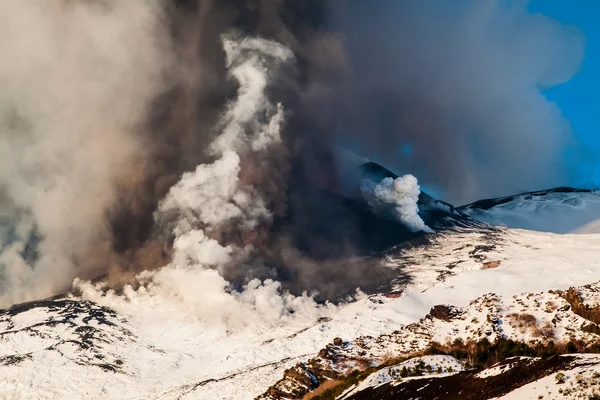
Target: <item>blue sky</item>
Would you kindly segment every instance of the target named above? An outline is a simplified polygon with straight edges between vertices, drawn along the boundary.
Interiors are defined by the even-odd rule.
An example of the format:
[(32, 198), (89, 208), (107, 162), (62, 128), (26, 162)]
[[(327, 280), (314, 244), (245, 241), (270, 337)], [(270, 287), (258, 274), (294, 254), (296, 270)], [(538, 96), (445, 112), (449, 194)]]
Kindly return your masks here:
[(570, 182), (564, 183), (571, 186), (600, 187), (600, 126), (598, 116), (600, 105), (600, 0), (531, 0), (529, 8), (531, 12), (538, 12), (549, 16), (562, 23), (576, 26), (586, 35), (586, 42), (585, 58), (580, 73), (569, 82), (551, 89), (546, 94), (548, 98), (559, 106), (565, 116), (570, 122), (574, 133), (581, 146), (579, 151), (565, 155), (566, 162), (572, 171)]

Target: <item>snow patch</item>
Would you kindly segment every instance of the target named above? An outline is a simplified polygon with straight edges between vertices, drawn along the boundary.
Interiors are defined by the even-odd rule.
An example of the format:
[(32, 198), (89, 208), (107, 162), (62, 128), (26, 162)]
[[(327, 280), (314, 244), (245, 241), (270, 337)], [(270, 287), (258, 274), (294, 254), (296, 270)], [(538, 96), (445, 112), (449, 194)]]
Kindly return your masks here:
[(498, 203), (490, 207), (486, 206), (487, 201), (477, 202), (471, 205), (460, 207), (459, 210), (475, 219), (492, 225), (562, 234), (569, 233), (600, 233), (600, 191), (567, 191), (561, 192), (545, 191), (547, 192), (530, 193), (504, 198), (489, 200)]

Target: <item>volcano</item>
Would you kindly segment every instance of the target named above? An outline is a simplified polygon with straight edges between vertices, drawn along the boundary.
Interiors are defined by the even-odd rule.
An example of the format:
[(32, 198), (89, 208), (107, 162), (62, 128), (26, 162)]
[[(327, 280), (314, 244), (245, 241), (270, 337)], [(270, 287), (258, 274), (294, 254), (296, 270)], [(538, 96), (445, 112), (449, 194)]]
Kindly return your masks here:
[[(460, 229), (483, 229), (496, 226), (557, 233), (598, 233), (600, 229), (597, 221), (600, 221), (600, 190), (560, 187), (551, 189), (520, 193), (515, 195), (481, 200), (462, 206), (455, 206), (421, 191), (418, 200), (419, 214), (426, 224), (437, 231)], [(346, 171), (340, 180), (341, 183), (326, 189), (333, 195), (337, 195), (354, 202), (357, 209), (369, 208), (366, 200), (360, 190), (360, 183), (365, 180), (376, 183), (388, 178), (396, 179), (400, 176), (377, 163), (369, 161), (360, 165), (354, 170)], [(389, 216), (385, 219), (394, 221), (393, 217)], [(370, 210), (375, 218), (378, 214)], [(423, 231), (414, 236), (420, 236)], [(403, 227), (397, 227), (399, 231)]]
[[(418, 202), (419, 214), (426, 224), (435, 230), (441, 230), (461, 228), (483, 228), (486, 226), (467, 214), (462, 212), (449, 203), (436, 199), (422, 190), (419, 195)], [(358, 174), (360, 181), (367, 180), (377, 184), (386, 178), (397, 179), (399, 176), (382, 166), (374, 162), (368, 162), (358, 166)]]
[[(462, 207), (456, 202), (513, 193), (513, 188), (557, 187), (575, 170), (571, 155), (582, 154), (562, 111), (544, 93), (579, 73), (585, 40), (574, 28), (532, 11), (526, 2), (250, 0), (58, 1), (1, 1), (0, 190), (0, 399), (269, 400), (399, 398), (558, 398), (562, 393), (590, 399), (600, 396), (600, 309), (600, 242), (597, 192), (562, 188), (481, 201)], [(449, 195), (445, 199), (419, 186), (420, 178)]]
[[(590, 353), (596, 340), (598, 296), (600, 237), (596, 235), (564, 235), (492, 226), (476, 221), (466, 214), (535, 199), (538, 210), (546, 201), (548, 206), (570, 199), (568, 204), (588, 201), (594, 191), (558, 189), (479, 202), (459, 209), (424, 194), (419, 198), (420, 207), (431, 207), (438, 221), (452, 221), (433, 233), (413, 233), (413, 239), (401, 238), (380, 253), (382, 265), (407, 279), (391, 279), (388, 291), (359, 296), (339, 306), (321, 306), (308, 313), (297, 310), (296, 315), (274, 325), (265, 314), (240, 327), (205, 322), (210, 310), (202, 309), (183, 283), (176, 286), (179, 292), (174, 296), (151, 287), (140, 291), (128, 286), (122, 293), (106, 291), (87, 282), (76, 282), (74, 292), (49, 299), (22, 304), (0, 311), (0, 359), (3, 377), (0, 383), (2, 396), (33, 398), (43, 392), (55, 398), (208, 399), (238, 400), (267, 399), (271, 400), (300, 399), (312, 391), (339, 386), (349, 399), (433, 396), (445, 390), (460, 399), (456, 386), (478, 399), (479, 391), (469, 382), (476, 382), (490, 397), (513, 394), (514, 398), (537, 398), (540, 386), (557, 395), (562, 386), (554, 378), (557, 374), (582, 376), (570, 389), (591, 395), (593, 386), (584, 384), (600, 372), (600, 358)], [(497, 340), (520, 351), (521, 358), (483, 361), (478, 367), (460, 356), (471, 346), (492, 346)], [(388, 225), (389, 230), (403, 230), (402, 224), (371, 214), (365, 201), (325, 191), (369, 221)], [(395, 175), (374, 163), (361, 166), (360, 171), (376, 179)], [(576, 354), (559, 355), (574, 337)], [(362, 225), (371, 235), (383, 225)], [(453, 354), (441, 345), (455, 343)], [(253, 306), (258, 308), (262, 299), (257, 297)], [(456, 221), (469, 221), (467, 229)], [(244, 312), (255, 313), (255, 308), (247, 308)], [(435, 218), (427, 221), (434, 227)]]

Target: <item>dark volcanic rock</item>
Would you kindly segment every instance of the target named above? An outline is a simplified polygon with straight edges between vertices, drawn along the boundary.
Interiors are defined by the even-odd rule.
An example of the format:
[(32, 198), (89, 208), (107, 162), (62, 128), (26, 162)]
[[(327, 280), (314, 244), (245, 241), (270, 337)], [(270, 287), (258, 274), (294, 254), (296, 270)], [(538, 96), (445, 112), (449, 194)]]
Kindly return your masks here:
[(344, 400), (395, 400), (399, 399), (408, 400), (426, 399), (431, 400), (483, 400), (498, 397), (511, 392), (518, 388), (552, 374), (559, 370), (567, 368), (574, 358), (569, 356), (555, 356), (545, 359), (523, 359), (519, 360), (507, 359), (497, 365), (511, 364), (503, 373), (485, 378), (477, 378), (478, 371), (468, 371), (445, 377), (435, 378), (424, 378), (392, 384), (387, 384), (374, 388), (369, 388), (354, 395)]

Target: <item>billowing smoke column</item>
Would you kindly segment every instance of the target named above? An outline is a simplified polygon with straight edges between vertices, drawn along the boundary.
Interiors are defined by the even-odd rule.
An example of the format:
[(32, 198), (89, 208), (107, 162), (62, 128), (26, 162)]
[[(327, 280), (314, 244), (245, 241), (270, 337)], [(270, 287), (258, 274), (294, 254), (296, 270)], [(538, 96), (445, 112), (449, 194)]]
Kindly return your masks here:
[[(164, 299), (160, 306), (185, 303), (185, 307), (207, 324), (215, 326), (225, 325), (226, 329), (238, 329), (250, 326), (273, 324), (287, 319), (316, 318), (327, 309), (317, 307), (313, 299), (305, 295), (297, 297), (280, 293), (280, 283), (269, 280), (252, 279), (237, 292), (223, 276), (233, 263), (240, 269), (253, 251), (251, 241), (245, 245), (240, 241), (223, 239), (222, 229), (228, 229), (242, 236), (249, 235), (261, 225), (270, 223), (273, 216), (252, 184), (259, 185), (261, 176), (242, 177), (242, 168), (249, 167), (242, 160), (248, 157), (264, 157), (267, 163), (269, 151), (276, 151), (281, 142), (280, 132), (284, 117), (284, 110), (281, 104), (271, 104), (265, 91), (270, 76), (278, 75), (281, 66), (293, 61), (293, 54), (288, 48), (276, 42), (253, 38), (235, 38), (223, 37), (228, 72), (239, 84), (236, 99), (225, 106), (225, 112), (217, 127), (219, 134), (209, 146), (209, 153), (216, 158), (213, 162), (199, 165), (194, 171), (185, 173), (180, 181), (174, 185), (159, 206), (156, 216), (161, 225), (170, 228), (175, 239), (172, 263), (155, 273), (142, 273), (137, 277), (145, 285), (136, 292), (129, 285), (122, 296), (129, 302), (148, 303), (148, 295)], [(122, 305), (112, 292), (99, 296), (96, 288), (85, 282), (77, 282), (78, 287), (86, 297), (118, 307)]]
[[(273, 217), (263, 199), (254, 186), (260, 184), (261, 176), (241, 176), (242, 168), (252, 168), (247, 164), (242, 164), (242, 158), (263, 157), (268, 163), (268, 153), (281, 143), (280, 131), (284, 115), (282, 104), (271, 105), (265, 92), (269, 74), (276, 74), (279, 65), (290, 62), (293, 58), (291, 51), (283, 45), (262, 39), (246, 38), (235, 40), (226, 37), (223, 42), (226, 53), (226, 60), (230, 73), (239, 83), (237, 99), (227, 106), (222, 121), (217, 125), (222, 131), (209, 146), (209, 152), (217, 159), (209, 164), (201, 164), (192, 172), (185, 173), (180, 181), (174, 185), (159, 206), (156, 216), (163, 226), (170, 226), (175, 240), (174, 261), (179, 264), (193, 263), (201, 268), (212, 267), (222, 270), (237, 257), (243, 257), (251, 248), (243, 248), (246, 235), (253, 236), (253, 231), (261, 229), (260, 225), (269, 224)], [(224, 238), (223, 230), (239, 233), (240, 241)], [(162, 220), (172, 218), (171, 224)], [(246, 245), (252, 246), (251, 237)]]
[[(458, 202), (552, 184), (562, 176), (557, 161), (570, 136), (557, 108), (546, 101), (539, 90), (568, 80), (580, 64), (581, 41), (577, 33), (541, 16), (528, 14), (522, 5), (473, 1), (384, 1), (380, 2), (346, 1), (241, 0), (65, 1), (34, 0), (0, 5), (0, 85), (0, 225), (1, 303), (5, 305), (67, 290), (74, 278), (100, 280), (99, 287), (78, 279), (77, 286), (90, 297), (104, 296), (95, 290), (117, 286), (131, 300), (153, 294), (190, 298), (198, 312), (207, 314), (214, 299), (226, 310), (217, 318), (246, 320), (234, 310), (240, 305), (270, 322), (294, 314), (318, 315), (310, 293), (322, 300), (341, 300), (358, 289), (378, 289), (388, 283), (391, 272), (371, 258), (373, 232), (397, 232), (399, 225), (377, 222), (359, 206), (321, 188), (343, 186), (337, 148), (340, 144), (403, 173), (410, 173)], [(416, 210), (417, 181), (408, 175), (373, 187), (371, 198), (393, 208), (397, 218), (413, 231), (427, 229)], [(408, 144), (411, 154), (400, 154)]]
[(376, 184), (370, 184), (370, 181), (366, 180), (361, 184), (361, 190), (369, 205), (374, 211), (383, 213), (390, 212), (391, 216), (406, 225), (411, 231), (416, 232), (420, 231), (429, 232), (433, 231), (427, 226), (419, 215), (418, 199), (419, 201), (420, 188), (415, 177), (411, 175), (406, 175), (395, 179), (389, 177)]

